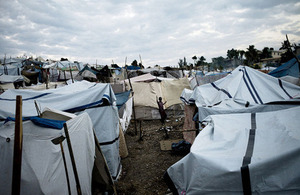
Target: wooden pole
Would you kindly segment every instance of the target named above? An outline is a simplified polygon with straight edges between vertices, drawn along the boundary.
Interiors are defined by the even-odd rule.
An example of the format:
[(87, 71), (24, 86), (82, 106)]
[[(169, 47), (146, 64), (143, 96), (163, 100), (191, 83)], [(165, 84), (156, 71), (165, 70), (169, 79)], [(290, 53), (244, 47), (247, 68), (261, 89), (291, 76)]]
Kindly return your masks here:
[(126, 69), (127, 77), (128, 79), (131, 91), (132, 99), (132, 103), (133, 113), (134, 119), (135, 131), (135, 135), (137, 135), (137, 131), (136, 116), (135, 112), (134, 99), (134, 93), (130, 79), (128, 73), (127, 66)]
[(13, 164), (12, 186), (12, 195), (18, 195), (20, 194), (21, 180), (21, 174), (22, 154), (23, 135), (22, 120), (22, 96), (17, 96), (16, 99), (16, 105), (15, 124), (15, 130), (14, 145)]
[(79, 179), (77, 170), (74, 157), (72, 147), (71, 142), (68, 131), (67, 125), (68, 124), (64, 123), (64, 130), (67, 141), (69, 152), (72, 164), (74, 174), (75, 178), (77, 191), (78, 195), (79, 195), (83, 194), (81, 193), (81, 189)]
[(72, 72), (71, 66), (69, 65), (70, 72), (72, 83), (74, 83)]
[(63, 70), (64, 76), (65, 84), (67, 84), (67, 82), (65, 70)]
[(132, 103), (133, 113), (134, 119), (135, 131), (135, 135), (137, 135), (137, 131), (136, 116), (135, 112), (134, 99), (134, 92), (132, 86), (131, 81), (129, 77), (128, 70), (126, 64), (127, 60), (127, 56), (125, 59), (125, 66), (127, 75), (127, 79), (128, 79), (131, 91), (132, 99)]

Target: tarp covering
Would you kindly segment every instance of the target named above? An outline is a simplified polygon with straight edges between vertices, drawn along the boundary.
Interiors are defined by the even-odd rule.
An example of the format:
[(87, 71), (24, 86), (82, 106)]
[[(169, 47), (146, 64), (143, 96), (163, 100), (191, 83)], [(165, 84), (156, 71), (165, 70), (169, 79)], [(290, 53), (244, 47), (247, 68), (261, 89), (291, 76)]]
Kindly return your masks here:
[[(269, 75), (279, 78), (285, 76), (292, 76), (298, 78), (300, 77), (300, 74), (299, 65), (295, 58), (294, 58), (283, 64), (274, 70), (269, 73)], [(300, 56), (300, 54), (298, 57), (299, 60)]]
[(3, 83), (11, 83), (15, 82), (24, 81), (24, 80), (23, 76), (19, 76), (7, 75), (0, 75), (0, 81), (1, 85)]
[(261, 104), (268, 103), (273, 101), (286, 100), (294, 98), (300, 98), (300, 87), (292, 84), (273, 77), (251, 68), (246, 66), (238, 66), (232, 73), (225, 77), (212, 83), (202, 85), (196, 88), (189, 101), (194, 101), (198, 107), (201, 106), (212, 106), (221, 102), (228, 99), (247, 101), (251, 104)]
[(110, 86), (111, 85), (98, 83), (98, 84), (87, 82), (89, 81), (81, 81), (59, 88), (39, 91), (29, 90), (8, 90), (0, 95), (0, 119), (4, 119), (7, 117), (14, 117), (15, 111), (15, 100), (17, 95), (22, 95), (23, 107), (23, 117), (33, 116), (37, 116), (37, 111), (36, 111), (34, 102), (35, 100), (40, 107), (40, 110), (42, 110), (46, 107), (54, 108), (55, 109), (64, 111), (73, 112), (79, 111), (89, 107), (101, 105), (105, 99), (111, 104), (116, 101), (115, 96)]
[[(109, 84), (95, 83), (91, 83), (87, 81), (81, 81), (59, 88), (40, 91), (28, 90), (8, 90), (0, 95), (0, 119), (5, 119), (8, 117), (14, 117), (15, 111), (15, 100), (17, 95), (21, 95), (23, 105), (22, 107), (23, 117), (37, 116), (37, 113), (34, 101), (35, 101), (41, 111), (47, 107), (72, 113), (84, 111), (88, 112), (93, 122), (94, 127), (100, 143), (105, 142), (111, 142), (110, 146), (101, 147), (102, 150), (110, 170), (113, 177), (119, 174), (120, 160), (117, 161), (119, 153), (118, 140), (119, 135), (118, 116), (118, 111), (116, 105), (116, 98)], [(98, 112), (90, 113), (93, 108), (103, 105), (104, 102), (108, 102), (108, 106), (103, 106), (106, 108), (99, 109)], [(105, 115), (108, 120), (94, 121), (94, 117), (104, 117), (100, 115)], [(112, 138), (111, 140), (106, 139), (107, 137)], [(107, 109), (110, 111), (103, 110), (101, 109)], [(97, 133), (98, 132), (103, 132), (103, 134)]]
[[(198, 110), (198, 118), (200, 122), (209, 115), (216, 114), (241, 113), (274, 111), (282, 109), (286, 109), (294, 106), (294, 104), (299, 105), (300, 91), (300, 87), (253, 69), (249, 67), (239, 66), (232, 73), (225, 77), (212, 83), (199, 86), (192, 92), (188, 90), (183, 90), (180, 99), (187, 104), (191, 104), (196, 103)], [(276, 104), (272, 104), (272, 102), (277, 102)]]
[(16, 67), (18, 66), (10, 65), (1, 65), (0, 68), (0, 76), (1, 74), (6, 75), (11, 75), (15, 76), (17, 75), (21, 75), (21, 71), (20, 68)]
[(134, 82), (133, 81), (132, 86), (134, 93), (134, 100), (135, 106), (139, 106), (157, 108), (156, 96), (157, 97), (162, 97), (164, 103), (166, 101), (168, 102), (165, 104), (165, 108), (167, 108), (173, 105), (181, 103), (180, 99), (179, 99), (183, 89), (188, 88), (189, 88), (189, 83), (187, 79), (185, 78), (181, 78), (183, 79), (172, 80), (172, 81), (168, 80), (164, 80), (161, 82), (152, 82), (148, 83), (138, 82)]
[(209, 123), (200, 133), (196, 138), (192, 146), (189, 154), (169, 168), (167, 172), (177, 190), (178, 194), (243, 194), (243, 183), (245, 192), (249, 187), (253, 194), (300, 194), (300, 172), (299, 168), (300, 156), (300, 120), (299, 122), (300, 107), (293, 108), (274, 112), (258, 113), (250, 113), (219, 115), (214, 115), (210, 116), (205, 120)]
[[(68, 189), (63, 160), (60, 145), (54, 145), (51, 140), (64, 134), (64, 129), (59, 130), (50, 128), (39, 127), (30, 121), (25, 121), (23, 124), (23, 144), (22, 161), (21, 184), (21, 195), (42, 194), (68, 194)], [(91, 184), (95, 153), (95, 147), (92, 122), (87, 113), (85, 113), (66, 122), (70, 137), (81, 188), (82, 194), (91, 194)], [(0, 188), (1, 194), (11, 194), (13, 163), (14, 134), (15, 122), (9, 122), (0, 127), (0, 158), (2, 159), (0, 162)], [(62, 142), (65, 154), (71, 190), (71, 194), (77, 194), (76, 185), (68, 148), (66, 140)]]
[(115, 95), (117, 100), (116, 103), (117, 101), (117, 106), (119, 109), (126, 103), (129, 98), (131, 91), (125, 91), (127, 92), (117, 93)]

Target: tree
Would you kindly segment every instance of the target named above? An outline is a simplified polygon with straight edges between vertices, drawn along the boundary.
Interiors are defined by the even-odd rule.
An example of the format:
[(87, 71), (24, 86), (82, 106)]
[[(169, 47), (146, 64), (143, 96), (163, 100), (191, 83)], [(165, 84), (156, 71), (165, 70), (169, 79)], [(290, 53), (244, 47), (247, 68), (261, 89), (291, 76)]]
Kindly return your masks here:
[(239, 50), (238, 53), (239, 51), (239, 56), (240, 60), (243, 60), (243, 55), (244, 57), (245, 51), (243, 50)]
[(184, 56), (183, 65), (184, 67), (188, 67), (187, 66), (186, 58)]
[(237, 64), (237, 60), (239, 56), (239, 54), (238, 50), (232, 48), (231, 50), (227, 50), (227, 57), (230, 61), (231, 65), (235, 65), (234, 66)]
[(194, 60), (194, 67), (196, 65), (196, 61), (197, 59), (196, 55), (191, 58)]
[(133, 66), (138, 66), (137, 60), (135, 60), (130, 64)]
[(249, 45), (249, 48), (246, 49), (249, 50), (245, 52), (245, 56), (247, 61), (246, 60), (247, 65), (252, 65), (257, 62), (258, 62), (258, 55), (257, 48), (256, 50), (254, 45)]
[(271, 51), (268, 47), (264, 47), (264, 50), (263, 48), (262, 52), (260, 56), (260, 59), (271, 58), (272, 56)]
[(179, 59), (179, 60), (178, 64), (180, 68), (183, 68), (184, 64), (182, 59)]
[(196, 64), (196, 67), (201, 67), (202, 65), (202, 71), (203, 73), (205, 62), (206, 60), (204, 56), (203, 56), (199, 57), (199, 58)]

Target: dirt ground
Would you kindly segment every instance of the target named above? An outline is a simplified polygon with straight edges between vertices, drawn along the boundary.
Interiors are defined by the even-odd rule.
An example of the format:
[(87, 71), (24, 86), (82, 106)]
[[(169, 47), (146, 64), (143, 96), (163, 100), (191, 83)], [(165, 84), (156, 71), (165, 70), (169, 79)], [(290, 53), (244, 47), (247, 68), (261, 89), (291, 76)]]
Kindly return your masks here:
[(125, 134), (125, 137), (129, 155), (121, 161), (122, 163), (122, 173), (121, 177), (116, 184), (117, 192), (119, 194), (141, 195), (152, 194), (159, 195), (170, 194), (171, 192), (168, 188), (163, 178), (165, 171), (173, 164), (185, 156), (185, 154), (179, 154), (172, 151), (162, 151), (160, 148), (160, 141), (168, 139), (170, 140), (179, 139), (183, 139), (182, 132), (177, 132), (182, 129), (184, 118), (170, 118), (166, 123), (166, 127), (173, 127), (168, 133), (168, 137), (167, 139), (165, 131), (159, 130), (161, 126), (160, 120), (142, 121), (141, 125), (143, 134), (141, 141), (140, 136), (140, 124), (137, 122), (137, 136), (135, 133), (134, 123), (132, 120), (129, 127)]

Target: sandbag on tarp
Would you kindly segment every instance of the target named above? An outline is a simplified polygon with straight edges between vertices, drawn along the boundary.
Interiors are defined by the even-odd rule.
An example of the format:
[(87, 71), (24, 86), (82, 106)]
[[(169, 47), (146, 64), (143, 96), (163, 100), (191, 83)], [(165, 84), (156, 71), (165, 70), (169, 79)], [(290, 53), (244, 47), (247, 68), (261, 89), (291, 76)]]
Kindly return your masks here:
[[(23, 139), (21, 183), (21, 195), (44, 194), (68, 194), (68, 189), (63, 160), (60, 145), (54, 145), (51, 140), (65, 134), (63, 130), (41, 127), (36, 125), (30, 121), (25, 121), (23, 124)], [(95, 148), (92, 122), (88, 115), (85, 113), (67, 121), (68, 128), (77, 169), (82, 193), (85, 194), (91, 194), (91, 190), (92, 172), (94, 164)], [(13, 163), (14, 133), (15, 123), (10, 121), (0, 127), (0, 177), (0, 188), (1, 194), (11, 194)], [(66, 140), (62, 142), (65, 154), (71, 190), (71, 194), (77, 193), (75, 180), (67, 144)]]
[(243, 194), (244, 190), (251, 189), (253, 194), (300, 194), (300, 172), (299, 168), (300, 156), (300, 120), (299, 122), (300, 107), (293, 108), (274, 112), (256, 113), (231, 114), (223, 115), (213, 115), (206, 118), (208, 124), (200, 133), (196, 138), (191, 148), (191, 152), (186, 156), (168, 169), (165, 178), (170, 178), (177, 190), (178, 194)]

